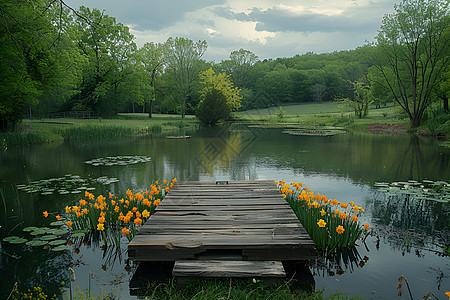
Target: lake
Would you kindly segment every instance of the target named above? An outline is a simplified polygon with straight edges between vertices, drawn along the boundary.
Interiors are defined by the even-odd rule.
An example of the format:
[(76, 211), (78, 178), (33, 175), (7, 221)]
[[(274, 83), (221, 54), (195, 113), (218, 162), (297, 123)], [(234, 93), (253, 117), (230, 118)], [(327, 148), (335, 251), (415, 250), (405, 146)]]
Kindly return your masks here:
[[(96, 195), (112, 193), (124, 196), (127, 189), (144, 190), (156, 180), (169, 179), (202, 181), (211, 180), (247, 180), (270, 179), (302, 182), (312, 190), (344, 202), (352, 201), (366, 209), (360, 221), (369, 223), (372, 231), (365, 244), (359, 243), (351, 256), (343, 256), (339, 262), (319, 260), (310, 264), (316, 283), (316, 289), (325, 289), (324, 295), (337, 292), (374, 299), (411, 298), (405, 286), (401, 297), (397, 297), (398, 277), (402, 275), (407, 279), (414, 297), (420, 298), (430, 292), (443, 299), (450, 288), (450, 262), (441, 245), (449, 245), (450, 219), (450, 204), (426, 200), (416, 200), (405, 197), (389, 197), (377, 190), (374, 183), (415, 180), (450, 181), (450, 151), (437, 145), (436, 141), (415, 136), (392, 136), (349, 133), (330, 137), (296, 136), (281, 133), (282, 129), (267, 129), (251, 127), (241, 124), (221, 128), (182, 130), (169, 135), (192, 135), (187, 139), (167, 139), (163, 133), (117, 140), (83, 140), (75, 142), (24, 147), (12, 147), (0, 153), (0, 184), (4, 197), (0, 197), (0, 238), (15, 235), (23, 236), (23, 228), (29, 226), (46, 226), (55, 219), (53, 215), (46, 219), (41, 212), (63, 213), (66, 205), (72, 205), (83, 197), (86, 188)], [(89, 284), (95, 296), (105, 290), (132, 299), (129, 295), (128, 284), (135, 266), (127, 260), (125, 238), (121, 252), (97, 243), (93, 240), (75, 241), (64, 252), (2, 242), (0, 246), (0, 298), (7, 296), (17, 281), (21, 290), (40, 285), (48, 294), (67, 287), (73, 268), (77, 280), (71, 285), (87, 290)], [(110, 163), (96, 164), (85, 163), (97, 158), (109, 158)], [(151, 160), (130, 163), (130, 156), (145, 157)], [(117, 163), (116, 156), (127, 156)]]

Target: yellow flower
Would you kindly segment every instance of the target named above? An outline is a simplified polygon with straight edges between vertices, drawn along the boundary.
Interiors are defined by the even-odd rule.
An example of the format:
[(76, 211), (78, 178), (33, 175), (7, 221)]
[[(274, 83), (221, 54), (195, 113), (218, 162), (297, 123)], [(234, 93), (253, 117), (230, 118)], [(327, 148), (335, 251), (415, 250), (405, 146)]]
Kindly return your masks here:
[(323, 216), (326, 214), (326, 213), (323, 208), (320, 212), (322, 217)]
[(46, 211), (44, 211), (43, 214), (46, 219), (48, 216), (48, 212)]
[(71, 227), (72, 226), (72, 222), (71, 221), (67, 221), (66, 224), (67, 226)]
[(71, 207), (67, 206), (66, 206), (65, 211), (66, 209), (66, 213), (72, 212), (71, 211)]
[(345, 230), (343, 226), (341, 225), (339, 225), (336, 230), (336, 231), (338, 234), (342, 234)]
[(352, 219), (354, 222), (357, 222), (358, 218), (355, 214), (354, 216), (353, 214)]
[(148, 218), (150, 216), (150, 212), (149, 212), (146, 210), (145, 209), (142, 213), (142, 215), (144, 218)]
[(324, 220), (322, 219), (320, 219), (318, 223), (317, 221), (318, 226), (321, 227), (325, 227), (326, 224)]
[(352, 200), (350, 203), (351, 208), (352, 207), (354, 206), (354, 202)]
[(98, 225), (97, 223), (97, 230), (99, 230), (103, 231), (104, 229), (104, 224), (103, 223), (99, 223)]
[(177, 182), (177, 178), (175, 178), (171, 181), (174, 183)]

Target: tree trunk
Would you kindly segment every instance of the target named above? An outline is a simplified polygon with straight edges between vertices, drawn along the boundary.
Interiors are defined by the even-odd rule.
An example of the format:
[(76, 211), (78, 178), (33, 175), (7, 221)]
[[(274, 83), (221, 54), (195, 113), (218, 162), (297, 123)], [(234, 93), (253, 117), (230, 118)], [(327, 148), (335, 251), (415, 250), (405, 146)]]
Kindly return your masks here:
[(151, 117), (152, 119), (152, 105), (153, 101), (154, 100), (150, 99), (149, 104), (149, 115), (148, 113), (150, 119)]

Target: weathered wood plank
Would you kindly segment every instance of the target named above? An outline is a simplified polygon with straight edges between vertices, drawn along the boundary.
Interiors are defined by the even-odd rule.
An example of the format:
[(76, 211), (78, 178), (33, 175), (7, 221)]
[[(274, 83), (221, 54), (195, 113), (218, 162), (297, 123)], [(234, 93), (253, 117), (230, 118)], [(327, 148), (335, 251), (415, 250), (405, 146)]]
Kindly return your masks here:
[(286, 274), (282, 264), (280, 261), (233, 261), (211, 260), (184, 260), (180, 261), (176, 261), (172, 272), (172, 276), (179, 277), (237, 277), (241, 278), (246, 277), (258, 278), (273, 277), (285, 278)]
[(268, 181), (231, 181), (226, 184), (217, 184), (213, 182), (177, 182), (153, 215), (129, 244), (129, 258), (140, 261), (170, 261), (184, 259), (196, 259), (203, 256), (211, 251), (231, 251), (235, 257), (251, 260), (271, 260), (270, 256), (276, 257), (283, 260), (304, 260), (310, 258), (315, 250), (314, 244), (289, 206), (282, 197), (274, 182)]

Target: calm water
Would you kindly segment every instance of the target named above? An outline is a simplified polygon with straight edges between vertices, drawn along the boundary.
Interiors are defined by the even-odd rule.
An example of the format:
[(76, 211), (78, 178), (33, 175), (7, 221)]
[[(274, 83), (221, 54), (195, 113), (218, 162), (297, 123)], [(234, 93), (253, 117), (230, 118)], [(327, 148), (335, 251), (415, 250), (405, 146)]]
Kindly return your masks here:
[[(353, 259), (344, 258), (338, 263), (318, 261), (311, 264), (311, 269), (316, 279), (316, 289), (326, 288), (326, 295), (339, 291), (366, 298), (381, 299), (410, 299), (406, 286), (402, 297), (397, 297), (397, 279), (401, 274), (407, 278), (414, 297), (419, 299), (430, 291), (443, 300), (450, 287), (450, 260), (438, 246), (449, 242), (450, 222), (450, 204), (387, 198), (372, 188), (375, 182), (385, 182), (429, 179), (449, 181), (450, 150), (438, 147), (433, 141), (410, 136), (402, 137), (348, 134), (331, 137), (307, 137), (286, 135), (277, 129), (256, 129), (242, 125), (226, 128), (176, 133), (193, 135), (191, 139), (167, 139), (161, 136), (147, 136), (118, 141), (88, 141), (10, 149), (0, 154), (0, 183), (5, 195), (6, 203), (0, 202), (0, 236), (21, 235), (24, 226), (45, 225), (51, 221), (42, 217), (42, 211), (56, 212), (80, 199), (81, 194), (58, 194), (44, 195), (40, 192), (30, 194), (16, 189), (16, 185), (27, 184), (44, 179), (63, 178), (82, 179), (87, 186), (95, 188), (94, 195), (107, 193), (124, 194), (127, 189), (145, 189), (155, 180), (176, 178), (180, 180), (226, 180), (265, 179), (301, 181), (315, 191), (345, 202), (353, 201), (365, 208), (364, 222), (369, 222), (373, 232), (364, 245), (359, 245)], [(93, 243), (71, 245), (67, 251), (58, 252), (22, 245), (12, 245), (1, 242), (0, 247), (0, 298), (9, 293), (16, 281), (22, 289), (32, 286), (41, 286), (49, 292), (67, 286), (70, 266), (74, 269), (77, 278), (74, 284), (84, 289), (89, 285), (88, 273), (92, 272), (91, 286), (94, 293), (113, 290), (124, 299), (133, 298), (129, 296), (128, 285), (134, 266), (127, 262), (126, 245), (121, 252)], [(92, 166), (83, 162), (93, 159), (120, 155), (144, 155), (152, 158), (150, 162), (123, 166)], [(118, 182), (102, 184), (93, 180), (106, 177)], [(55, 189), (60, 189), (61, 181), (54, 181)], [(81, 183), (73, 180), (72, 187), (80, 187)]]

